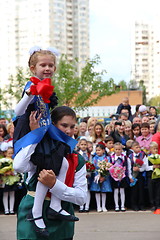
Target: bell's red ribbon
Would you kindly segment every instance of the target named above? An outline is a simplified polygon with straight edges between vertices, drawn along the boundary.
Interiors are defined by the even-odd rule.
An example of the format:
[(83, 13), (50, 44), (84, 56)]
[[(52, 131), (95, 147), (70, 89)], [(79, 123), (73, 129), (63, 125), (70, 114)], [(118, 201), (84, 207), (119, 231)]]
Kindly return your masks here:
[(34, 84), (35, 85), (31, 85), (30, 90), (31, 94), (34, 95), (40, 95), (45, 103), (50, 103), (50, 100), (49, 99), (53, 92), (54, 88), (55, 87), (51, 85), (51, 80), (50, 78), (46, 78), (42, 80), (39, 80), (39, 79), (35, 77), (31, 77), (30, 79)]

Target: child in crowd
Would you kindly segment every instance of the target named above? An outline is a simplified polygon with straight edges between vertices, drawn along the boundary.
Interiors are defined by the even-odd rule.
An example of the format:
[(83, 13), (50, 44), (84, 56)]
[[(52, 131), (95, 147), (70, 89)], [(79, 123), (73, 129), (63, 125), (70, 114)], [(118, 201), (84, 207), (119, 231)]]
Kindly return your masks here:
[[(114, 153), (115, 154), (111, 155), (111, 162), (113, 165), (115, 164), (119, 165), (123, 167), (125, 167), (125, 176), (121, 181), (117, 181), (112, 178), (112, 186), (114, 190), (114, 195), (115, 211), (117, 212), (121, 211), (120, 210), (124, 212), (126, 210), (125, 207), (125, 191), (124, 189), (129, 186), (129, 177), (131, 180), (131, 172), (129, 171), (130, 169), (130, 162), (126, 155), (125, 155), (122, 153), (123, 149), (122, 144), (119, 142), (118, 142), (114, 144)], [(120, 194), (121, 208), (119, 208), (119, 192)]]
[[(146, 168), (147, 160), (145, 153), (142, 151), (141, 150), (139, 143), (136, 141), (134, 141), (132, 145), (133, 154), (132, 152), (129, 156), (129, 158), (131, 162), (131, 167), (132, 179), (134, 174), (138, 175), (136, 176), (135, 185), (134, 184), (131, 188), (131, 206), (134, 211), (143, 210), (144, 210), (144, 187), (145, 181), (144, 172)], [(142, 160), (143, 165), (136, 164), (136, 159), (138, 159)]]
[(149, 124), (145, 122), (146, 123), (142, 123), (141, 128), (141, 136), (137, 137), (136, 140), (139, 144), (141, 149), (142, 149), (146, 152), (148, 152), (150, 143), (152, 140), (152, 134), (150, 134), (150, 128)]
[[(158, 168), (160, 168), (160, 165), (152, 165), (152, 163), (148, 160), (146, 169), (147, 177), (147, 183), (148, 187), (149, 199), (151, 207), (151, 211), (153, 211), (157, 209), (160, 209), (160, 178), (152, 179), (152, 177), (153, 169)], [(152, 142), (151, 141), (149, 150), (150, 150), (149, 156), (153, 154), (158, 154), (158, 144), (156, 142)]]
[(127, 158), (132, 152), (133, 154), (133, 150), (131, 148), (134, 141), (134, 140), (131, 139), (127, 141), (126, 144), (126, 154)]
[[(3, 196), (3, 202), (5, 215), (9, 215), (9, 214), (13, 215), (14, 213), (15, 194), (15, 192), (18, 188), (17, 184), (20, 179), (20, 177), (18, 177), (17, 173), (13, 171), (13, 169), (6, 172), (2, 175), (2, 182), (4, 181)], [(13, 161), (12, 157), (13, 153), (13, 147), (8, 147), (8, 148), (4, 153), (5, 158), (7, 161), (7, 159), (11, 160), (12, 163)], [(3, 177), (7, 179), (6, 180), (3, 180)]]
[(140, 136), (141, 134), (141, 129), (140, 124), (137, 123), (133, 123), (132, 126), (133, 138), (134, 140)]
[(94, 153), (93, 152), (93, 143), (91, 141), (87, 141), (87, 145), (89, 156), (89, 158), (91, 161)]
[(107, 211), (106, 206), (106, 192), (112, 192), (112, 190), (110, 182), (110, 177), (108, 176), (101, 176), (98, 171), (99, 168), (98, 163), (103, 161), (104, 160), (110, 162), (110, 158), (106, 156), (105, 151), (105, 146), (102, 144), (98, 144), (96, 147), (96, 153), (92, 160), (92, 162), (95, 166), (96, 170), (94, 174), (94, 180), (91, 184), (91, 186), (90, 191), (94, 191), (95, 193), (96, 202), (97, 206), (97, 212), (101, 212), (101, 211), (105, 212)]
[[(29, 123), (29, 119), (30, 115), (34, 115), (40, 113), (38, 117), (39, 121), (40, 127), (37, 131), (43, 131), (44, 135), (39, 133), (39, 139), (33, 147), (33, 153), (31, 159), (31, 165), (36, 172), (36, 166), (38, 166), (38, 169), (52, 169), (62, 182), (65, 182), (66, 170), (65, 161), (65, 157), (68, 152), (67, 146), (62, 143), (58, 141), (54, 141), (52, 137), (52, 133), (54, 133), (51, 129), (51, 119), (49, 111), (49, 108), (54, 108), (57, 104), (57, 98), (53, 92), (53, 86), (51, 86), (51, 79), (56, 69), (56, 56), (55, 49), (51, 48), (44, 50), (38, 47), (30, 49), (29, 66), (30, 70), (35, 77), (31, 77), (30, 81), (26, 84), (23, 96), (19, 103), (18, 103), (16, 107), (15, 112), (19, 119), (15, 123), (14, 141), (15, 141), (14, 148), (18, 144), (18, 140), (23, 137), (27, 137), (30, 130)], [(33, 207), (29, 213), (27, 219), (33, 223), (36, 226), (37, 232), (41, 233), (46, 232), (48, 235), (45, 224), (42, 217), (42, 210), (44, 199), (48, 191), (48, 187), (37, 181), (37, 184)], [(68, 221), (76, 221), (79, 219), (62, 209), (61, 205), (61, 201), (55, 196), (51, 193), (51, 198), (50, 205), (48, 209), (49, 213), (48, 215), (55, 215), (55, 218)], [(47, 132), (41, 129), (48, 128)], [(43, 88), (44, 92), (38, 90), (42, 90)], [(15, 157), (15, 164), (16, 162), (16, 155)], [(26, 139), (29, 141), (29, 138)]]
[(113, 150), (114, 140), (111, 136), (107, 136), (104, 141), (105, 143), (106, 148), (105, 149), (108, 154), (112, 154), (114, 149)]
[[(79, 141), (78, 145), (79, 149), (79, 154), (81, 154), (87, 163), (88, 161), (92, 162), (92, 157), (88, 150), (88, 143), (86, 139), (82, 138)], [(81, 213), (84, 212), (89, 212), (89, 208), (91, 196), (90, 191), (91, 177), (88, 173), (86, 176), (88, 181), (87, 197), (86, 203), (84, 205), (80, 206), (79, 212)]]
[(122, 101), (121, 105), (120, 103), (117, 109), (117, 112), (115, 113), (120, 114), (122, 109), (128, 109), (129, 115), (129, 116), (133, 115), (131, 113), (131, 106), (130, 106), (128, 97), (124, 97), (122, 100)]

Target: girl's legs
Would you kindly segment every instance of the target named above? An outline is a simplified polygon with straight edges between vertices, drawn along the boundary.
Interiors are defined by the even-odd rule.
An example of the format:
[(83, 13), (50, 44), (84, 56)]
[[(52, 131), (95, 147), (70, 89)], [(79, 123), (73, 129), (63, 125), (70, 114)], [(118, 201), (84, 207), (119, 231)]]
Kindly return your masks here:
[(116, 188), (114, 190), (114, 197), (115, 207), (115, 211), (119, 211), (119, 205), (118, 200), (119, 200), (118, 196), (119, 190), (120, 189)]
[(102, 199), (102, 211), (105, 212), (107, 211), (106, 206), (106, 193), (101, 193)]
[(89, 190), (87, 190), (87, 200), (85, 206), (85, 210), (88, 211), (89, 209), (90, 201), (91, 195)]
[[(42, 215), (43, 203), (48, 190), (48, 187), (44, 185), (40, 182), (37, 182), (36, 190), (35, 195), (34, 202), (33, 206), (32, 211), (33, 218), (41, 217)], [(34, 221), (36, 225), (40, 228), (44, 228), (46, 227), (42, 218)]]
[(10, 193), (9, 191), (9, 207), (11, 215), (13, 212), (14, 214), (14, 210), (15, 196), (15, 191), (11, 191)]
[(125, 211), (125, 193), (124, 188), (120, 188), (120, 192), (121, 206), (121, 210), (124, 211)]
[(101, 204), (101, 194), (99, 193), (95, 193), (96, 202), (97, 206), (97, 212), (101, 212), (102, 211)]
[[(62, 165), (58, 176), (57, 177), (58, 180), (64, 183), (66, 178), (66, 174), (68, 169), (68, 162), (66, 158), (63, 158)], [(54, 195), (52, 193), (51, 195), (50, 208), (53, 209), (58, 212), (62, 209), (61, 202), (61, 200)], [(70, 215), (69, 213), (64, 210), (62, 210), (61, 213), (63, 215)]]
[(5, 214), (9, 214), (9, 209), (8, 202), (8, 198), (9, 192), (3, 192), (3, 202)]

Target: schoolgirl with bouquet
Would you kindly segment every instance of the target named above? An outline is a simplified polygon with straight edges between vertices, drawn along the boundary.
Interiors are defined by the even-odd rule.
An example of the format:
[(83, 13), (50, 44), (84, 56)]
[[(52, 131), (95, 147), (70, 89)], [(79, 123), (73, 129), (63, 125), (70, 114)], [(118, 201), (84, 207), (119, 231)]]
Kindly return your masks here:
[(96, 153), (92, 160), (92, 162), (95, 166), (94, 179), (89, 190), (95, 192), (95, 195), (97, 207), (97, 212), (105, 212), (107, 211), (106, 206), (106, 192), (112, 192), (112, 191), (109, 174), (109, 168), (111, 167), (110, 158), (110, 157), (106, 155), (105, 150), (105, 146), (102, 144), (98, 144), (96, 147)]

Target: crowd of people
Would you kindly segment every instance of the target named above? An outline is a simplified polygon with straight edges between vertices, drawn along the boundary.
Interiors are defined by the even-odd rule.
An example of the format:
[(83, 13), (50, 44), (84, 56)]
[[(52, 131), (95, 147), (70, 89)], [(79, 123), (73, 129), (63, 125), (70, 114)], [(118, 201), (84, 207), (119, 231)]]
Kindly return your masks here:
[[(88, 117), (81, 119), (80, 123), (75, 125), (73, 138), (75, 138), (78, 142), (75, 149), (85, 159), (87, 170), (86, 175), (88, 183), (87, 200), (85, 204), (80, 206), (75, 206), (81, 213), (88, 212), (92, 209), (96, 209), (99, 212), (105, 212), (113, 208), (116, 212), (121, 211), (125, 211), (130, 208), (136, 211), (148, 209), (155, 211), (160, 208), (160, 176), (154, 179), (152, 177), (154, 169), (160, 168), (160, 166), (152, 164), (148, 159), (151, 154), (160, 154), (160, 125), (156, 107), (152, 106), (148, 107), (144, 105), (137, 105), (135, 113), (132, 113), (128, 98), (125, 97), (122, 102), (117, 108), (117, 112), (111, 116), (111, 121), (106, 125), (94, 117)], [(7, 175), (11, 174), (15, 180), (8, 184), (4, 180), (4, 174), (1, 172), (1, 186), (0, 190), (1, 202), (1, 209), (6, 215), (15, 213), (21, 199), (26, 193), (25, 185), (23, 183), (24, 175), (11, 170)], [(5, 118), (0, 118), (0, 142), (1, 158), (6, 159), (13, 159), (13, 143), (14, 125), (11, 120), (9, 123)], [(116, 179), (109, 169), (117, 165), (124, 169), (124, 176)], [(108, 163), (108, 170), (102, 173), (101, 170), (104, 161)], [(135, 164), (137, 159), (142, 161), (142, 164)], [(88, 167), (88, 163), (92, 163), (93, 169)]]

